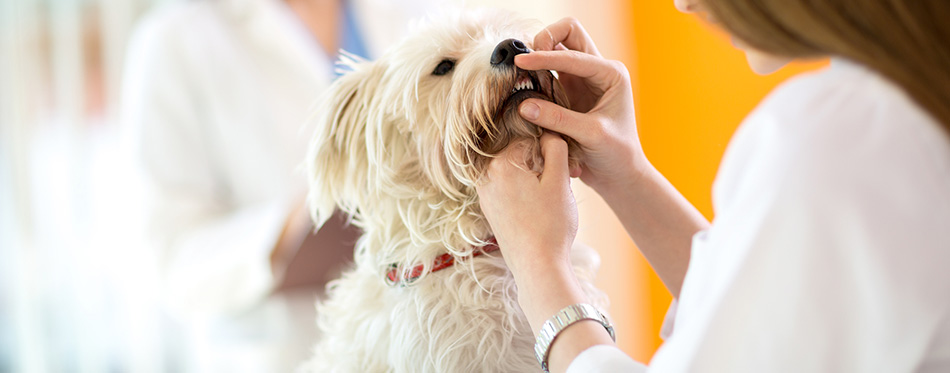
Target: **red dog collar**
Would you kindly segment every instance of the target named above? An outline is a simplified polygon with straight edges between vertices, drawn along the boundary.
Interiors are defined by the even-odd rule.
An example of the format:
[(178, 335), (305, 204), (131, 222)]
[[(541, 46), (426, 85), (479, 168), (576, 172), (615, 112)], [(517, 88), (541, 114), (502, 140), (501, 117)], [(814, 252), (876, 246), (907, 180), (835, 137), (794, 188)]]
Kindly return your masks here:
[[(417, 279), (422, 276), (424, 269), (424, 265), (418, 265), (414, 267), (401, 278), (399, 276), (401, 271), (398, 265), (394, 263), (390, 265), (390, 269), (386, 274), (386, 283), (392, 286), (398, 285), (407, 286), (411, 284)], [(436, 258), (430, 270), (430, 273), (438, 271), (453, 266), (456, 260), (455, 256), (449, 253), (445, 253)], [(484, 246), (477, 250), (470, 256), (472, 258), (479, 256), (485, 253), (490, 253), (499, 250), (496, 240), (491, 238), (488, 245)], [(459, 260), (465, 260), (469, 257), (463, 257)]]

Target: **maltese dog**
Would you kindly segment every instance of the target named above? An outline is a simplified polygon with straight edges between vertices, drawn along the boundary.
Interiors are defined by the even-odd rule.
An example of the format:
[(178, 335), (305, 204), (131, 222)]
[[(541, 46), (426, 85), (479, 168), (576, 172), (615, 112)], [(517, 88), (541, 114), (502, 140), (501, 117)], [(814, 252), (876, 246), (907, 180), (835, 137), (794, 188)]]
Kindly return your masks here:
[[(308, 200), (318, 226), (340, 207), (364, 233), (357, 243), (354, 267), (328, 285), (326, 299), (318, 303), (318, 324), (321, 334), (314, 356), (303, 370), (324, 372), (528, 372), (540, 370), (533, 351), (534, 335), (517, 301), (518, 289), (493, 239), (491, 228), (480, 210), (475, 185), (483, 180), (488, 162), (507, 146), (529, 146), (525, 160), (510, 160), (536, 172), (542, 168), (539, 141), (542, 129), (521, 119), (516, 108), (526, 98), (542, 98), (568, 107), (567, 98), (555, 75), (548, 71), (523, 71), (514, 65), (514, 55), (529, 52), (531, 38), (539, 29), (537, 21), (527, 21), (501, 11), (469, 11), (419, 25), (411, 37), (394, 46), (377, 61), (369, 62), (345, 54), (340, 65), (349, 71), (335, 81), (318, 107), (307, 167), (310, 184)], [(589, 248), (575, 244), (572, 255), (576, 273), (594, 304), (604, 308), (607, 299), (592, 283), (600, 258)], [(569, 138), (570, 161), (576, 164), (581, 148)]]

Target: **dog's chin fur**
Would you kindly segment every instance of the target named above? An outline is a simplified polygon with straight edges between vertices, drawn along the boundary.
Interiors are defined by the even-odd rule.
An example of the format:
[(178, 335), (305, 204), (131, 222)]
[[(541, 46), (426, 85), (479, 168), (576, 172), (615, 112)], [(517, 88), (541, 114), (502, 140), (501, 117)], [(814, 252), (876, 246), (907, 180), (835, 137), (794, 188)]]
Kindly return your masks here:
[[(540, 128), (521, 119), (516, 105), (527, 97), (544, 98), (568, 107), (567, 99), (555, 77), (548, 71), (526, 72), (513, 67), (493, 67), (489, 61), (496, 44), (511, 37), (530, 42), (540, 25), (497, 11), (465, 12), (419, 26), (414, 35), (392, 48), (377, 61), (368, 62), (346, 57), (342, 62), (350, 71), (336, 80), (319, 104), (314, 121), (316, 128), (308, 159), (310, 186), (308, 199), (315, 222), (322, 224), (338, 207), (352, 216), (352, 222), (364, 231), (356, 246), (354, 267), (328, 286), (327, 299), (318, 304), (318, 324), (321, 334), (313, 358), (302, 370), (318, 372), (517, 372), (538, 370), (533, 351), (534, 336), (517, 302), (517, 287), (500, 254), (488, 254), (472, 259), (455, 261), (455, 266), (428, 274), (435, 257), (447, 252), (461, 259), (486, 244), (493, 234), (479, 207), (475, 185), (482, 181), (487, 163), (505, 147), (519, 141), (530, 147), (525, 165), (538, 172), (542, 167), (539, 144)], [(604, 294), (590, 285), (600, 261), (593, 249), (575, 246), (573, 256), (577, 276), (594, 303), (606, 307)], [(424, 275), (408, 286), (389, 286), (383, 278), (394, 263), (406, 273), (415, 265), (425, 265)], [(518, 79), (533, 78), (538, 92), (512, 94)], [(445, 75), (431, 74), (441, 61), (455, 60), (455, 68)], [(569, 139), (571, 163), (582, 157), (578, 145)]]

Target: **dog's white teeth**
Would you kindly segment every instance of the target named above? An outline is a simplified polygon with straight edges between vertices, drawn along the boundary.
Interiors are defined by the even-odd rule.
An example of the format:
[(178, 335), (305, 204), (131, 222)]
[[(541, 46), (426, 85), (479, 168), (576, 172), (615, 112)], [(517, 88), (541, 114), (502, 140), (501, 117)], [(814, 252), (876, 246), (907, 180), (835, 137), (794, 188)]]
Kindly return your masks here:
[(534, 88), (532, 81), (529, 79), (525, 79), (517, 82), (515, 86), (512, 91), (513, 92), (521, 91), (522, 90), (533, 90)]

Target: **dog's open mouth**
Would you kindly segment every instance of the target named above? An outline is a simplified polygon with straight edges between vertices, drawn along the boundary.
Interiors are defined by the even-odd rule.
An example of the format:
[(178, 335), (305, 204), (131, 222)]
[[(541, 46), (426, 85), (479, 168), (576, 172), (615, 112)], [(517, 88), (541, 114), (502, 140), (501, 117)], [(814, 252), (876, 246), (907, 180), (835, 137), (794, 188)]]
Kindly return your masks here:
[(514, 87), (511, 90), (511, 94), (508, 99), (510, 100), (517, 99), (520, 95), (529, 96), (533, 92), (540, 92), (541, 85), (537, 78), (537, 73), (529, 71), (520, 70)]
[(516, 76), (511, 85), (506, 99), (502, 102), (496, 116), (502, 116), (509, 110), (516, 109), (521, 102), (529, 98), (536, 98), (553, 101), (554, 77), (552, 73), (546, 70), (532, 71), (517, 69)]
[(508, 146), (510, 142), (519, 139), (538, 139), (543, 133), (541, 128), (523, 119), (518, 111), (519, 105), (528, 98), (535, 98), (553, 102), (566, 107), (569, 103), (567, 98), (552, 72), (546, 70), (530, 71), (519, 69), (512, 69), (502, 78), (493, 83), (498, 85), (492, 90), (492, 95), (495, 100), (495, 106), (486, 108), (485, 113), (491, 115), (490, 119), (482, 121), (477, 118), (472, 122), (478, 124), (472, 127), (470, 147), (473, 151), (483, 156), (490, 157), (498, 153)]

